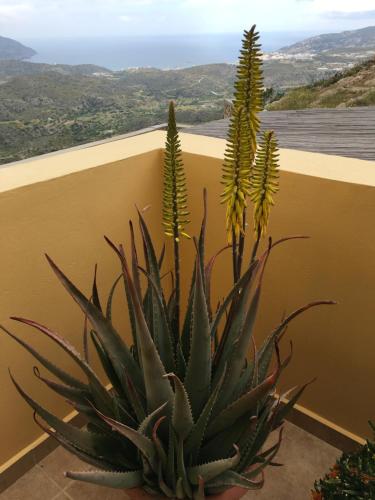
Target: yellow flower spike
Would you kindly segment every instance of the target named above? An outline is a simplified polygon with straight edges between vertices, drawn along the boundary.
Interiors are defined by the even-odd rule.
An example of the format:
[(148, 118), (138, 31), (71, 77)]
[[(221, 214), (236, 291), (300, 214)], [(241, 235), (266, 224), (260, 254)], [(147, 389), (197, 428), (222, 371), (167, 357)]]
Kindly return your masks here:
[(273, 131), (266, 131), (263, 135), (259, 148), (255, 164), (254, 164), (250, 197), (254, 205), (254, 228), (257, 235), (264, 235), (266, 231), (268, 223), (271, 208), (274, 204), (273, 195), (277, 193), (279, 186), (278, 144)]
[(165, 228), (165, 235), (169, 237), (173, 237), (176, 242), (180, 241), (179, 236), (189, 237), (184, 229), (185, 225), (189, 222), (185, 219), (189, 214), (186, 205), (186, 197), (187, 193), (185, 179), (185, 175), (182, 162), (182, 156), (175, 116), (174, 104), (172, 100), (169, 107), (169, 113), (167, 137), (164, 164), (164, 181), (163, 204), (163, 224)]
[[(262, 62), (258, 35), (254, 25), (249, 31), (245, 31), (237, 71), (233, 107), (233, 112), (230, 124), (223, 168), (222, 183), (225, 187), (221, 196), (221, 203), (227, 203), (227, 225), (228, 243), (232, 243), (232, 231), (237, 236), (244, 233), (244, 214), (246, 207), (246, 198), (249, 194), (251, 172), (253, 167), (256, 150), (256, 136), (259, 130), (259, 123), (258, 114), (263, 105), (263, 87)], [(228, 225), (229, 218), (231, 226)]]

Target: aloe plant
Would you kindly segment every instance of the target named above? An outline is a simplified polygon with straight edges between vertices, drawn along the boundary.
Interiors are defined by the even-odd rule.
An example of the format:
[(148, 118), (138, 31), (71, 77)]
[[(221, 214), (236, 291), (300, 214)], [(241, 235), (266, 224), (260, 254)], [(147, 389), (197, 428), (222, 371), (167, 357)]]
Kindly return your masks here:
[[(204, 263), (205, 221), (197, 245), (196, 263), (193, 270), (192, 287), (183, 330), (176, 345), (173, 341), (171, 311), (161, 283), (161, 270), (144, 217), (138, 215), (145, 253), (146, 271), (139, 265), (134, 244), (130, 250), (132, 263), (128, 263), (123, 247), (106, 240), (118, 257), (121, 265), (132, 329), (133, 343), (129, 346), (111, 324), (113, 291), (120, 279), (115, 280), (105, 308), (101, 305), (95, 279), (91, 301), (72, 283), (48, 256), (48, 261), (59, 280), (82, 310), (92, 326), (90, 346), (97, 352), (112, 387), (109, 392), (86, 358), (59, 334), (34, 321), (18, 317), (12, 319), (30, 326), (56, 343), (81, 371), (82, 377), (77, 378), (51, 362), (26, 342), (4, 327), (1, 328), (30, 353), (55, 378), (51, 379), (37, 368), (33, 371), (38, 379), (62, 397), (87, 418), (87, 425), (81, 429), (61, 420), (26, 393), (12, 375), (12, 379), (20, 394), (34, 410), (36, 422), (64, 447), (99, 470), (88, 472), (67, 472), (70, 478), (118, 488), (143, 487), (146, 491), (174, 498), (201, 498), (236, 485), (251, 489), (260, 488), (263, 483), (262, 470), (272, 463), (281, 443), (282, 423), (287, 413), (305, 389), (303, 385), (285, 406), (275, 396), (275, 388), (281, 374), (291, 360), (290, 354), (283, 362), (280, 358), (279, 342), (289, 322), (306, 309), (329, 301), (314, 302), (294, 312), (279, 324), (249, 360), (247, 354), (252, 343), (253, 331), (267, 257), (274, 247), (283, 241), (273, 243), (265, 253), (251, 264), (214, 313), (211, 309), (209, 290), (214, 258)], [(228, 335), (220, 338), (214, 347), (219, 328), (227, 321), (225, 312), (240, 288), (242, 292)], [(279, 428), (275, 443), (267, 449), (262, 448), (269, 434)], [(140, 273), (146, 275), (147, 289), (142, 293)]]
[[(162, 282), (164, 250), (158, 255), (142, 212), (138, 214), (144, 257), (142, 264), (136, 249), (133, 224), (130, 223), (129, 256), (122, 247), (105, 238), (119, 260), (121, 272), (113, 284), (105, 305), (98, 291), (95, 271), (91, 297), (86, 297), (47, 255), (47, 260), (59, 280), (84, 313), (83, 355), (58, 333), (32, 320), (16, 317), (11, 319), (30, 326), (57, 344), (65, 355), (72, 359), (81, 373), (80, 378), (72, 375), (50, 361), (28, 343), (4, 327), (3, 331), (25, 348), (54, 379), (34, 368), (35, 376), (50, 389), (68, 401), (88, 421), (84, 428), (77, 428), (59, 418), (32, 398), (11, 375), (17, 391), (34, 410), (36, 423), (65, 448), (98, 470), (66, 473), (70, 478), (120, 489), (140, 487), (150, 493), (178, 499), (191, 498), (200, 499), (238, 485), (250, 490), (261, 488), (264, 482), (263, 471), (269, 465), (275, 465), (274, 459), (281, 444), (284, 418), (308, 385), (296, 388), (286, 403), (276, 393), (276, 386), (283, 371), (291, 361), (291, 353), (282, 360), (279, 344), (290, 322), (307, 309), (332, 301), (319, 301), (308, 304), (291, 313), (270, 333), (258, 350), (255, 346), (254, 329), (268, 257), (275, 247), (295, 237), (269, 242), (268, 248), (259, 256), (255, 255), (216, 308), (212, 305), (211, 280), (218, 253), (207, 260), (205, 256), (206, 224), (206, 195), (204, 191), (203, 217), (199, 237), (194, 241), (196, 257), (182, 326), (176, 330), (176, 291), (167, 294)], [(185, 223), (185, 193), (180, 200), (180, 216), (175, 207), (168, 211), (176, 193), (173, 183), (179, 170), (179, 141), (172, 108), (169, 117), (166, 168), (164, 226), (175, 242)], [(129, 342), (114, 328), (112, 320), (112, 300), (120, 281), (123, 281), (129, 317)], [(267, 174), (267, 179), (274, 178), (274, 161), (265, 161), (266, 155), (260, 154), (258, 167), (259, 193), (267, 189), (262, 172)], [(96, 351), (111, 386), (110, 391), (89, 362), (92, 350)], [(265, 215), (263, 203), (253, 190), (254, 201), (260, 203), (257, 217), (262, 228)], [(267, 136), (264, 150), (271, 146), (273, 160), (275, 151), (271, 136)], [(265, 447), (265, 441), (274, 430), (276, 435), (273, 445)], [(182, 176), (178, 187), (184, 186)]]

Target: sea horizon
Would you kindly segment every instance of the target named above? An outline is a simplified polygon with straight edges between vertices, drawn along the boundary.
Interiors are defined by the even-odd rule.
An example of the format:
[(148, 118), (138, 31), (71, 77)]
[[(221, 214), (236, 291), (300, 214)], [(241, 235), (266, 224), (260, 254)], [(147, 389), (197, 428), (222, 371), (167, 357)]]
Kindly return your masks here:
[[(113, 71), (133, 68), (137, 67), (167, 69), (185, 68), (204, 64), (227, 63), (233, 64), (237, 61), (242, 35), (241, 33), (225, 33), (223, 34), (208, 34), (136, 36), (86, 37), (46, 38), (19, 38), (20, 42), (34, 49), (38, 53), (28, 61), (38, 63), (75, 65), (82, 64), (93, 64)], [(315, 34), (311, 32), (266, 32), (261, 35), (262, 49), (265, 53), (276, 51), (282, 47), (295, 43)]]

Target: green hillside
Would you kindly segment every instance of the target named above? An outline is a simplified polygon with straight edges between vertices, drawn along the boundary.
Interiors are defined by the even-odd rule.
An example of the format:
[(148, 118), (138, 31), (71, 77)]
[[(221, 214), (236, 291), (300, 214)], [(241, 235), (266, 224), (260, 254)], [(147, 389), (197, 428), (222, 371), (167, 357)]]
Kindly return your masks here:
[(286, 110), (310, 108), (337, 108), (375, 105), (375, 59), (373, 58), (350, 69), (335, 75), (327, 79), (324, 79), (313, 84), (296, 88), (289, 91), (279, 100), (268, 105), (266, 109), (273, 110)]
[(102, 68), (87, 66), (73, 67), (38, 65), (30, 63), (18, 62), (8, 64), (8, 69), (0, 61), (0, 77), (4, 80), (0, 86), (0, 163), (5, 163), (96, 140), (100, 140), (166, 121), (166, 111), (169, 100), (174, 99), (177, 105), (177, 116), (180, 123), (196, 123), (222, 118), (225, 98), (231, 98), (235, 72), (234, 66), (223, 64), (200, 66), (186, 69), (164, 71), (156, 69), (144, 69), (113, 72)]

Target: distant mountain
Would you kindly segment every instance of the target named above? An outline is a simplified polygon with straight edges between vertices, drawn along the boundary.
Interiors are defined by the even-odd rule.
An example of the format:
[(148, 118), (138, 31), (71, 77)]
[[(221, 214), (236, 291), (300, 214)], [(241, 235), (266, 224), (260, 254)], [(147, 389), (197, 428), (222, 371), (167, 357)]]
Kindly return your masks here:
[(0, 60), (11, 60), (9, 59), (17, 60), (21, 60), (30, 58), (37, 53), (31, 48), (26, 46), (25, 46), (19, 42), (10, 38), (2, 37), (0, 35)]
[(355, 66), (359, 63), (375, 57), (375, 25), (366, 28), (338, 33), (324, 34), (309, 38), (274, 52), (264, 54), (265, 83), (267, 87), (272, 87), (285, 90), (294, 87), (310, 84), (343, 72)]
[(112, 71), (102, 67), (90, 64), (74, 65), (67, 65), (59, 64), (53, 65), (42, 63), (34, 63), (25, 61), (11, 60), (0, 60), (0, 77), (7, 79), (16, 76), (31, 76), (49, 72), (57, 73), (63, 75), (81, 75), (85, 76), (96, 75), (103, 75), (111, 76)]
[(362, 106), (375, 106), (375, 58), (338, 74), (332, 77), (310, 85), (293, 89), (288, 92), (279, 100), (274, 102), (266, 107), (270, 110), (285, 110), (311, 108), (340, 108)]
[(315, 36), (289, 46), (281, 48), (278, 52), (289, 54), (307, 53), (318, 54), (328, 51), (337, 50), (340, 52), (344, 51), (357, 50), (364, 51), (373, 49), (375, 51), (375, 26), (371, 26), (365, 28), (337, 33), (325, 34)]

